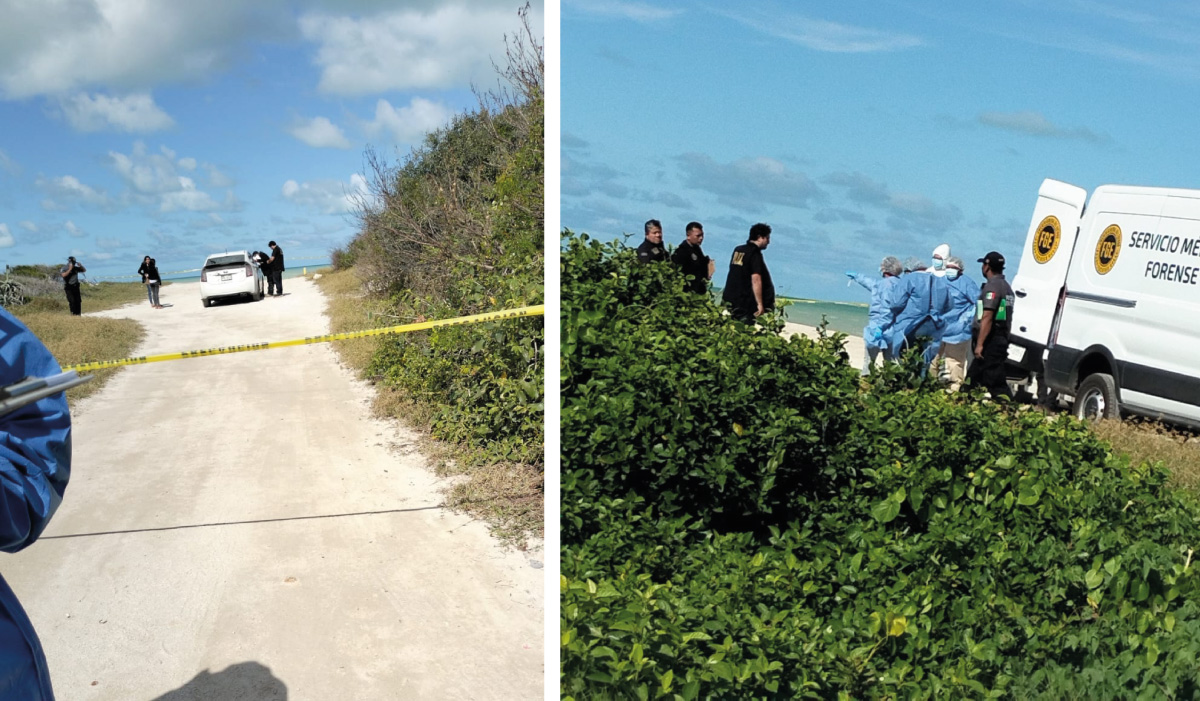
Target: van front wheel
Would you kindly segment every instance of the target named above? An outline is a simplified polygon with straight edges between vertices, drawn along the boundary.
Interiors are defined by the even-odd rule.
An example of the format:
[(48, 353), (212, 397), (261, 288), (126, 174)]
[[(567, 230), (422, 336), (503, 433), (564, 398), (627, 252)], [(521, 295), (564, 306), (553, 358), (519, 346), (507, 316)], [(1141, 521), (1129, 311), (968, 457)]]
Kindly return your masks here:
[(1079, 419), (1092, 421), (1100, 419), (1120, 419), (1120, 413), (1115, 380), (1111, 375), (1104, 373), (1095, 373), (1086, 377), (1077, 389), (1073, 410), (1074, 415)]

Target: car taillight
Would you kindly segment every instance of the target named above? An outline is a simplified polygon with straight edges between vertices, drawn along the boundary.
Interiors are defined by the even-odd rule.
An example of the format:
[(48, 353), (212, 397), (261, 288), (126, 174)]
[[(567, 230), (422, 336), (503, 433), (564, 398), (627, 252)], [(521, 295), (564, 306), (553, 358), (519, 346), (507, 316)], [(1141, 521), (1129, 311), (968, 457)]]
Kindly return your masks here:
[(245, 272), (247, 277), (253, 277), (253, 269), (250, 263), (245, 263)]
[(201, 281), (202, 282), (206, 282), (207, 280), (207, 272), (202, 270)]

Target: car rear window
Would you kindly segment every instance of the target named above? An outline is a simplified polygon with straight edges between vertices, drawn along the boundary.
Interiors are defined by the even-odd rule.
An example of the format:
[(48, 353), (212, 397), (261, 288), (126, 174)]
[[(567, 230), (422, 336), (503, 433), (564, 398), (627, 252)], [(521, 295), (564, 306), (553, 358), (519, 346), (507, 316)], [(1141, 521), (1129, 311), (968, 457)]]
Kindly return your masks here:
[(204, 268), (208, 269), (233, 265), (241, 265), (247, 262), (244, 255), (228, 255), (224, 256), (217, 256), (211, 257), (204, 263)]

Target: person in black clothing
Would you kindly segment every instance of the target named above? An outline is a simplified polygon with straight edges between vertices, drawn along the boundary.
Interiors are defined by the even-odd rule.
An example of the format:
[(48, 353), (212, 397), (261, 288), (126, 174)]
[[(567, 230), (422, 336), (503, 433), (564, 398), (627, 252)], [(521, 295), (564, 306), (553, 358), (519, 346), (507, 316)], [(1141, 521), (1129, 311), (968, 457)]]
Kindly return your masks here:
[(284, 263), (284, 255), (282, 249), (277, 245), (275, 241), (270, 241), (269, 244), (271, 256), (267, 259), (268, 289), (268, 295), (277, 296), (282, 296), (282, 274), (285, 270)]
[(774, 287), (762, 253), (770, 243), (771, 227), (764, 223), (757, 223), (750, 228), (748, 242), (735, 248), (730, 261), (730, 268), (723, 294), (723, 300), (730, 306), (732, 315), (737, 319), (746, 323), (754, 323), (755, 318), (774, 308), (775, 296)]
[(81, 293), (78, 273), (86, 272), (86, 268), (77, 262), (71, 255), (68, 259), (68, 265), (60, 270), (60, 275), (63, 279), (65, 292), (68, 302), (71, 315), (81, 315)]
[(967, 380), (970, 385), (986, 387), (993, 398), (1012, 398), (1006, 378), (1005, 365), (1009, 342), (1009, 333), (1015, 298), (1013, 291), (1003, 274), (1006, 259), (999, 253), (994, 251), (979, 260), (982, 265), (982, 273), (986, 280), (981, 287), (972, 328), (972, 346), (974, 350), (974, 358), (967, 371)]
[(673, 253), (671, 259), (674, 264), (689, 278), (686, 289), (701, 294), (707, 294), (707, 281), (711, 279), (715, 266), (714, 261), (703, 253), (700, 245), (704, 237), (703, 226), (698, 222), (693, 221), (688, 224), (685, 230), (685, 239)]
[(138, 270), (138, 274), (142, 276), (143, 283), (146, 284), (149, 301), (153, 308), (158, 309), (164, 308), (159, 301), (159, 294), (161, 283), (161, 278), (157, 269), (155, 260), (149, 256), (145, 256), (142, 264)]
[(637, 249), (637, 256), (639, 263), (646, 264), (652, 262), (664, 261), (668, 260), (668, 254), (662, 242), (663, 236), (661, 224), (657, 219), (651, 219), (644, 224), (645, 234), (645, 239)]

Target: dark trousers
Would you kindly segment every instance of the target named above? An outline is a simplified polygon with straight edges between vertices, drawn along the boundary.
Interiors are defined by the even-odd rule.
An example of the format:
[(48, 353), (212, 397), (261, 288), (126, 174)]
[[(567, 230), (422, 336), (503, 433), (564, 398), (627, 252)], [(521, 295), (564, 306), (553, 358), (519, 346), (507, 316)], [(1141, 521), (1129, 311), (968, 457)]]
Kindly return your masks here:
[(268, 289), (268, 294), (282, 295), (282, 271), (276, 270), (272, 270), (267, 273)]
[(753, 311), (742, 310), (735, 308), (731, 308), (731, 314), (733, 318), (743, 323), (754, 326), (756, 318)]
[(81, 315), (81, 293), (79, 284), (66, 284), (64, 287), (69, 306), (70, 313), (74, 315)]
[[(967, 383), (973, 387), (984, 386), (993, 398), (1003, 397), (1011, 400), (1011, 393), (1006, 380), (1005, 364), (1007, 357), (1009, 340), (1007, 335), (997, 333), (993, 330), (984, 341), (982, 357), (973, 357), (966, 375)], [(971, 349), (972, 355), (977, 342), (973, 336)]]

